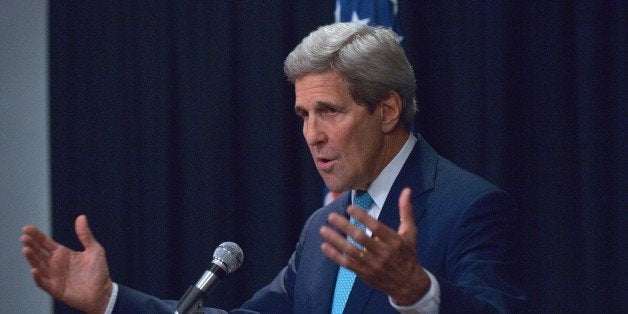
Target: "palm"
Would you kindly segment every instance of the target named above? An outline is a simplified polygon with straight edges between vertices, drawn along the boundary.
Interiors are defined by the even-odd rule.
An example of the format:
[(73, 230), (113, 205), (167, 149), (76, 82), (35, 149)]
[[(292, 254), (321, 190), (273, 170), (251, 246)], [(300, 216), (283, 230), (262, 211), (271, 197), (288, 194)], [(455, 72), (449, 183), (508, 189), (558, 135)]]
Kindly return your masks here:
[(97, 250), (86, 251), (80, 252), (72, 251), (65, 247), (61, 246), (53, 254), (50, 261), (50, 268), (55, 271), (50, 273), (50, 281), (54, 283), (51, 287), (50, 294), (76, 308), (85, 308), (81, 303), (91, 303), (99, 295), (93, 291), (98, 291), (108, 277), (108, 270), (105, 276), (100, 270), (107, 267), (104, 258), (104, 252)]

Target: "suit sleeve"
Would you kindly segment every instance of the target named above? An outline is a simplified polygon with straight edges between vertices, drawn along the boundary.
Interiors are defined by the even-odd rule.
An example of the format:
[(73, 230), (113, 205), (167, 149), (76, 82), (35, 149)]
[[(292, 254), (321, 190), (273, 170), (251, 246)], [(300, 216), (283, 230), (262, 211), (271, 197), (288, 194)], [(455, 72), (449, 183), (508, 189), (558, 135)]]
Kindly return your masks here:
[(516, 207), (509, 196), (504, 191), (491, 191), (482, 194), (474, 200), (468, 208), (461, 213), (454, 226), (452, 236), (448, 244), (446, 260), (446, 278), (437, 277), (441, 290), (441, 306), (440, 311), (443, 313), (463, 311), (469, 313), (511, 312), (520, 307), (525, 295), (518, 289), (513, 276), (516, 249), (515, 244), (516, 229), (518, 218)]
[[(241, 308), (232, 310), (231, 313), (288, 313), (292, 311), (292, 305), (285, 288), (286, 275), (290, 272), (287, 265), (275, 278), (271, 283), (259, 291), (248, 301)], [(173, 313), (178, 302), (173, 300), (162, 300), (153, 296), (140, 292), (118, 284), (119, 289), (115, 305), (112, 314), (135, 313), (141, 314), (158, 313)], [(205, 313), (212, 314), (226, 314), (228, 311), (212, 308), (205, 308)]]
[(118, 294), (112, 314), (125, 313), (170, 313), (174, 312), (176, 304), (169, 301), (164, 301), (154, 297), (132, 289), (119, 284), (118, 285)]
[[(287, 266), (283, 268), (269, 284), (255, 293), (252, 298), (243, 304), (241, 308), (230, 311), (230, 313), (288, 313), (293, 312), (293, 291), (302, 245), (306, 233), (304, 230), (301, 235), (295, 251), (289, 261)], [(173, 313), (178, 301), (165, 301), (118, 284), (119, 288), (118, 295), (112, 314), (125, 313)], [(219, 314), (228, 313), (224, 310), (210, 308), (206, 308), (204, 313)], [(309, 220), (304, 229), (306, 230)]]
[[(232, 313), (286, 313), (292, 312), (292, 302), (286, 288), (287, 282), (291, 282), (291, 264), (281, 270), (271, 283), (260, 290), (240, 308), (229, 311)], [(177, 305), (177, 301), (169, 300), (163, 300), (118, 284), (119, 289), (115, 305), (112, 314), (135, 313), (143, 314), (156, 313), (173, 313)], [(204, 313), (213, 314), (226, 314), (228, 311), (212, 308), (206, 308)]]

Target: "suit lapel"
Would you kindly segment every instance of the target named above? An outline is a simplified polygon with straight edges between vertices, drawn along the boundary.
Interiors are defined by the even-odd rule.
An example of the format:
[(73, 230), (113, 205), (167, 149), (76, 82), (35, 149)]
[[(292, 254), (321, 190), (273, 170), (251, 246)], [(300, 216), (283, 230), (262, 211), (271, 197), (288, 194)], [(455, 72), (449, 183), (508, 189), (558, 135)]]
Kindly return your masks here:
[(419, 197), (433, 189), (435, 184), (436, 168), (438, 156), (435, 152), (425, 141), (420, 135), (417, 135), (417, 142), (392, 186), (379, 219), (388, 226), (396, 230), (399, 228), (399, 219), (398, 198), (404, 188), (409, 187), (412, 189), (412, 200), (415, 222), (417, 225), (425, 210), (425, 208), (417, 206), (417, 202), (415, 202)]
[[(331, 308), (336, 279), (339, 266), (329, 259), (324, 256), (321, 258), (320, 244), (323, 243), (318, 228), (312, 231), (314, 236), (319, 240), (315, 242), (315, 247), (310, 251), (316, 252), (316, 256), (304, 256), (301, 258), (309, 258), (308, 263), (313, 263), (306, 269), (312, 269), (317, 270), (317, 274), (310, 274), (311, 278), (311, 285), (305, 288), (309, 290), (306, 294), (309, 300), (305, 302), (311, 313), (322, 313), (329, 312)], [(321, 218), (326, 220), (329, 213), (336, 212), (342, 215), (346, 215), (346, 209), (350, 202), (350, 193), (345, 193), (330, 205), (330, 210)]]
[[(417, 204), (416, 199), (434, 188), (434, 183), (436, 172), (436, 165), (438, 156), (434, 151), (423, 139), (420, 135), (416, 135), (418, 140), (396, 179), (393, 184), (378, 219), (383, 223), (394, 230), (398, 229), (400, 220), (398, 206), (398, 198), (403, 188), (408, 187), (412, 188), (412, 203)], [(366, 307), (374, 289), (363, 281), (357, 276), (351, 291), (345, 308), (344, 313), (362, 313)], [(415, 221), (417, 225), (425, 210), (424, 207), (415, 206), (413, 209)]]

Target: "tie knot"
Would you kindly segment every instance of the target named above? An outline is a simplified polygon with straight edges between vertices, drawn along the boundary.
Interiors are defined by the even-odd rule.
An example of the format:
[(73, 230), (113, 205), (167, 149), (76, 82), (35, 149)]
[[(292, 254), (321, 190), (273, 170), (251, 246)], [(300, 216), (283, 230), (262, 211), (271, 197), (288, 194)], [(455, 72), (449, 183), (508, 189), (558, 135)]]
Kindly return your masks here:
[(369, 195), (367, 191), (356, 191), (356, 193), (354, 199), (354, 205), (358, 206), (366, 210), (368, 210), (374, 202), (370, 195)]

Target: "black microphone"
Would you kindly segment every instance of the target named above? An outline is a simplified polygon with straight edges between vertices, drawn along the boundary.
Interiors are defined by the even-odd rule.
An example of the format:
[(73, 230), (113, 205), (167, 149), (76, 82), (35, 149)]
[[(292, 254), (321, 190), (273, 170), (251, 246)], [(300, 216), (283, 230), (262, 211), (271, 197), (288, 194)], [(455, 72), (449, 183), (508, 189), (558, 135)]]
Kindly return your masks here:
[(194, 286), (190, 286), (179, 302), (176, 309), (175, 314), (179, 314), (188, 313), (192, 310), (202, 309), (203, 304), (202, 302), (205, 298), (207, 293), (219, 283), (225, 275), (229, 274), (238, 269), (241, 265), (243, 261), (243, 251), (236, 243), (230, 242), (224, 242), (217, 247), (213, 254), (213, 260), (210, 268), (202, 276)]

